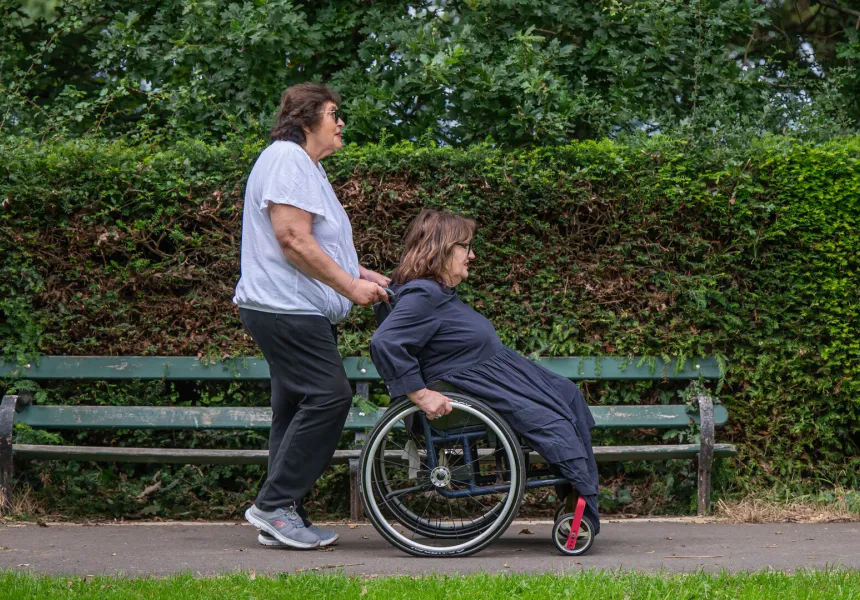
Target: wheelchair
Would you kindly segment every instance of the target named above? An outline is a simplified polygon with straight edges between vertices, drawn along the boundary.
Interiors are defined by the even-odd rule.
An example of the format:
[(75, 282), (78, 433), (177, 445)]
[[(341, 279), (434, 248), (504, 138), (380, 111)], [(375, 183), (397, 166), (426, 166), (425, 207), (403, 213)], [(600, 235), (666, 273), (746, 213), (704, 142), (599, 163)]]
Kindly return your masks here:
[[(451, 400), (453, 411), (445, 416), (431, 421), (406, 397), (395, 399), (369, 434), (360, 458), (360, 490), (366, 514), (377, 531), (393, 546), (411, 555), (434, 557), (471, 555), (483, 549), (504, 533), (518, 513), (526, 489), (567, 484), (567, 479), (555, 477), (550, 469), (529, 466), (529, 452), (505, 420), (485, 402), (462, 393), (443, 381), (427, 386), (446, 395)], [(557, 508), (551, 539), (563, 555), (578, 556), (587, 553), (594, 542), (594, 525), (584, 513), (585, 501), (574, 493)]]

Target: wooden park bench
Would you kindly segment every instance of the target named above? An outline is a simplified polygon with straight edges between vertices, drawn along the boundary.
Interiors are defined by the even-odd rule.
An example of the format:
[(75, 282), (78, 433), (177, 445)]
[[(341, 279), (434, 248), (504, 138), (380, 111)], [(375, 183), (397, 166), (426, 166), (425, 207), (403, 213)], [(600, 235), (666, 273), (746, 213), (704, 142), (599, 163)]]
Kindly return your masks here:
[[(5, 395), (0, 406), (0, 493), (8, 500), (11, 496), (13, 458), (32, 460), (90, 461), (132, 463), (217, 464), (267, 464), (268, 450), (183, 449), (13, 444), (13, 423), (22, 423), (37, 429), (55, 430), (128, 429), (170, 430), (269, 430), (271, 421), (271, 409), (251, 407), (204, 407), (33, 405), (31, 394)], [(633, 446), (595, 446), (596, 462), (683, 459), (698, 459), (698, 513), (705, 514), (710, 506), (712, 458), (736, 455), (737, 449), (731, 444), (714, 444), (714, 427), (726, 424), (729, 415), (723, 405), (714, 405), (709, 395), (697, 395), (698, 412), (692, 411), (685, 405), (591, 406), (597, 429), (655, 428), (660, 429), (684, 429), (695, 423), (700, 426), (701, 444), (672, 444)], [(259, 358), (240, 358), (209, 364), (192, 357), (94, 357), (43, 356), (36, 365), (0, 364), (0, 376), (36, 380), (87, 380), (258, 381), (269, 380), (268, 362)], [(715, 359), (692, 359), (681, 370), (673, 363), (635, 359), (570, 357), (539, 360), (543, 366), (573, 380), (716, 380), (720, 373)], [(361, 518), (358, 464), (360, 449), (337, 450), (330, 464), (350, 464), (350, 514), (353, 521)], [(357, 395), (368, 398), (369, 382), (381, 379), (371, 362), (365, 358), (344, 358), (344, 365), (349, 379), (356, 384)], [(344, 429), (353, 433), (356, 444), (362, 442), (383, 411), (366, 414), (354, 406), (350, 411)]]

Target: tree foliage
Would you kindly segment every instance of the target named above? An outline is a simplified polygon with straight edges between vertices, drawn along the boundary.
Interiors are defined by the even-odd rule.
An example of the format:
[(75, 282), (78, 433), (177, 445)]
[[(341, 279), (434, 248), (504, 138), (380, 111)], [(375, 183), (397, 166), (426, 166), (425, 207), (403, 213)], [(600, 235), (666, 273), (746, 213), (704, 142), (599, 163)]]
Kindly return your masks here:
[(239, 2), (224, 0), (89, 0), (49, 2), (2, 0), (0, 55), (0, 133), (39, 137), (189, 135), (217, 140), (232, 133), (264, 136), (283, 88), (309, 79), (329, 82), (343, 92), (349, 116), (348, 135), (353, 141), (377, 141), (383, 130), (396, 139), (429, 139), (457, 145), (490, 139), (504, 145), (551, 144), (572, 139), (598, 138), (628, 131), (673, 131), (694, 140), (707, 133), (722, 138), (741, 131), (771, 132), (820, 137), (855, 130), (860, 119), (858, 10), (836, 0), (605, 0), (598, 2), (551, 0), (447, 0), (408, 2), (400, 0), (264, 0)]

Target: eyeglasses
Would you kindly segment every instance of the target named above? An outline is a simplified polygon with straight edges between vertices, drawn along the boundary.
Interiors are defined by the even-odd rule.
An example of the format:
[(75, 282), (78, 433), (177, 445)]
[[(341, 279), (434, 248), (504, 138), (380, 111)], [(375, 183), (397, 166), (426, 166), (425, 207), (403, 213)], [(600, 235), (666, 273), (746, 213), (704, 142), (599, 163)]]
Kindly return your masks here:
[(467, 255), (471, 254), (471, 242), (467, 243), (463, 242), (456, 242), (455, 245), (465, 248), (467, 252)]
[(345, 120), (345, 116), (344, 112), (340, 109), (337, 109), (329, 111), (325, 111), (321, 114), (332, 114), (336, 124), (340, 120)]

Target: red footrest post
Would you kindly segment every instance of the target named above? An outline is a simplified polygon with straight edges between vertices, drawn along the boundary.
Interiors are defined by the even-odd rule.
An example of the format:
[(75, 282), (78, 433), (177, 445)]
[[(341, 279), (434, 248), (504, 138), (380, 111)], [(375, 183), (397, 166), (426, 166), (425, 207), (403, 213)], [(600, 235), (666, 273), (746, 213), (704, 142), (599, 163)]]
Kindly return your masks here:
[(581, 495), (577, 500), (577, 504), (575, 509), (574, 516), (567, 542), (566, 547), (569, 550), (573, 550), (575, 547), (582, 518), (586, 504), (584, 499)]

